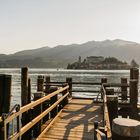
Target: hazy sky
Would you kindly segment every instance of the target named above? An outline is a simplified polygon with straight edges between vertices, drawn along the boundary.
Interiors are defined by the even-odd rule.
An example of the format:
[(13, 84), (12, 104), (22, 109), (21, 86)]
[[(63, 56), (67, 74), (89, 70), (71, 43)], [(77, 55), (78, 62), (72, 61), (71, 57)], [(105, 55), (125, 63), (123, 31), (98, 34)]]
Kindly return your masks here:
[(0, 0), (0, 53), (12, 53), (21, 50), (43, 47), (44, 46), (48, 46), (52, 47), (57, 45), (64, 44), (81, 43), (93, 40), (97, 40), (114, 39), (118, 38), (133, 41), (140, 43), (140, 0)]

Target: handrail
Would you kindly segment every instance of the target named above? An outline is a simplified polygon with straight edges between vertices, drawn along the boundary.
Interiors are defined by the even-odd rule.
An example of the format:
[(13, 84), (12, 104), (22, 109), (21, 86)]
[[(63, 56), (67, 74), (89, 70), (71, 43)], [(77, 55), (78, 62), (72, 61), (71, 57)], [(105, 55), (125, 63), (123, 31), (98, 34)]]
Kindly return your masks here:
[(96, 139), (99, 140), (107, 140), (106, 137), (106, 135), (98, 129), (95, 130), (96, 134)]
[(108, 110), (107, 105), (106, 91), (104, 87), (104, 83), (102, 86), (103, 99), (104, 113), (104, 122), (105, 130), (107, 133), (107, 138), (111, 138), (112, 136), (110, 123)]
[(103, 86), (106, 87), (129, 87), (129, 84), (121, 83), (103, 83)]
[(50, 94), (35, 101), (33, 101), (33, 102), (22, 107), (21, 107), (20, 111), (13, 114), (9, 117), (6, 119), (6, 122), (12, 121), (14, 118), (27, 111), (30, 109), (31, 109), (36, 106), (42, 103), (47, 100), (49, 100), (49, 99), (57, 94), (58, 94), (65, 90), (69, 88), (69, 86), (66, 86), (66, 87), (58, 89), (58, 90), (53, 92)]
[[(89, 85), (101, 85), (101, 82), (71, 82), (71, 84), (76, 84)], [(53, 82), (51, 81), (47, 83), (47, 85), (51, 84), (49, 85), (54, 84), (65, 84), (67, 82)], [(44, 82), (45, 84), (46, 86), (46, 82)]]
[(44, 117), (53, 109), (67, 96), (68, 96), (69, 92), (67, 93), (63, 96), (60, 98), (58, 98), (60, 99), (51, 106), (47, 109), (34, 119), (30, 122), (25, 125), (25, 126), (20, 129), (20, 131), (10, 140), (15, 140), (16, 139), (20, 136), (21, 136), (26, 132), (33, 126), (38, 122)]
[[(21, 109), (17, 112), (10, 114), (11, 115), (5, 118), (4, 119), (4, 120), (1, 118), (0, 118), (3, 122), (4, 121), (4, 138), (6, 140), (7, 138), (7, 124), (14, 120), (14, 119), (18, 117), (23, 113), (33, 108), (38, 105), (43, 103), (44, 101), (48, 100), (52, 97), (60, 93), (61, 93), (69, 88), (69, 86), (64, 86), (66, 87), (61, 88), (56, 91), (53, 92), (48, 95), (37, 100), (32, 102), (32, 103), (26, 105), (20, 108)], [(41, 120), (46, 115), (53, 109), (64, 99), (68, 96), (69, 92), (66, 93), (61, 97), (52, 105), (50, 107), (40, 114), (35, 118), (20, 129), (18, 133), (17, 131), (17, 133), (12, 135), (12, 138), (9, 139), (14, 140), (21, 136), (26, 132), (33, 126)]]

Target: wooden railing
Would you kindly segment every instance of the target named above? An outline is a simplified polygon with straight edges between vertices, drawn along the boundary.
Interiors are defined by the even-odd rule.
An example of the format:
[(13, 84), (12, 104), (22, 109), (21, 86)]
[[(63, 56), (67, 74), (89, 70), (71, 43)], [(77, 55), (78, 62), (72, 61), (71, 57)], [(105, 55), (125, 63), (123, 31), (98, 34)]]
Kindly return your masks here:
[(104, 129), (106, 133), (107, 137), (107, 139), (111, 139), (112, 137), (111, 129), (109, 115), (107, 104), (106, 90), (105, 89), (104, 85), (102, 85), (102, 89), (103, 103), (103, 109), (104, 113), (103, 111), (104, 121), (104, 125), (105, 129)]
[[(44, 118), (42, 117), (44, 117), (64, 100), (67, 100), (67, 96), (69, 95), (69, 87), (68, 85), (62, 88), (59, 88), (58, 90), (51, 93), (50, 94), (28, 104), (20, 108), (20, 110), (11, 114), (10, 116), (6, 116), (2, 119), (1, 117), (0, 121), (3, 122), (4, 126), (4, 140), (7, 140), (9, 138), (12, 140), (20, 139), (23, 134), (25, 133), (41, 120)], [(14, 130), (12, 130), (13, 133), (9, 136), (8, 137), (7, 130), (8, 124), (11, 122), (15, 122), (13, 121), (17, 118), (21, 118), (21, 115), (26, 112), (30, 110), (39, 105), (43, 104), (44, 102), (49, 100), (56, 95), (61, 94), (59, 93), (63, 93), (62, 95), (55, 103), (45, 110), (40, 114), (36, 117), (34, 118), (28, 123), (20, 128), (18, 127), (20, 126), (16, 126), (19, 128), (17, 132), (14, 132)], [(64, 95), (64, 91), (66, 91), (65, 93)], [(13, 127), (12, 129), (14, 129)]]

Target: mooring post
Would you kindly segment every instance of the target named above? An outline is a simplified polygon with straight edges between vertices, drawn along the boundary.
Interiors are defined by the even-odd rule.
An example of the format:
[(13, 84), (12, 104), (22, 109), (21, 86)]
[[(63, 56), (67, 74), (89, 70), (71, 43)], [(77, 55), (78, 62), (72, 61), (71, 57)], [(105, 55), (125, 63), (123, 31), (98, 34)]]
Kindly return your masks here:
[(28, 103), (31, 103), (31, 80), (32, 79), (28, 78)]
[[(103, 77), (102, 79), (101, 77), (101, 85), (102, 87), (102, 84), (107, 83), (107, 78)], [(101, 99), (103, 99), (103, 91), (101, 91)], [(101, 89), (102, 89), (103, 88), (101, 88)]]
[(112, 127), (113, 136), (112, 134), (112, 140), (140, 140), (140, 122), (136, 120), (124, 118), (117, 118), (113, 120)]
[(112, 123), (113, 119), (118, 117), (118, 96), (116, 95), (107, 95), (107, 104), (109, 115), (110, 123), (112, 127)]
[(28, 102), (28, 68), (27, 67), (23, 67), (21, 70), (21, 105), (23, 106), (27, 104)]
[(69, 87), (69, 91), (71, 98), (72, 96), (72, 79), (73, 78), (70, 77), (66, 78), (66, 83), (68, 83)]
[[(44, 92), (45, 90), (45, 95), (48, 95), (49, 94), (50, 84), (50, 76), (46, 76), (45, 79), (45, 88)], [(50, 106), (50, 100), (48, 100), (44, 102), (43, 105), (43, 111), (49, 108)], [(49, 116), (51, 115), (47, 114), (43, 119), (43, 123), (45, 123), (48, 119), (49, 121)]]
[(97, 135), (96, 130), (98, 129), (99, 123), (100, 122), (96, 121), (94, 123), (94, 140), (98, 140), (97, 139), (96, 133)]
[(46, 76), (45, 79), (45, 84), (46, 82), (45, 89), (45, 93), (48, 94), (50, 86), (50, 76)]
[(137, 79), (139, 82), (139, 69), (137, 68), (130, 68), (130, 80), (133, 79)]
[(107, 78), (103, 77), (102, 79), (101, 77), (101, 84), (106, 83), (107, 83)]
[(126, 85), (127, 83), (127, 78), (121, 78), (121, 96), (122, 100), (127, 100), (127, 87), (122, 85)]
[[(50, 117), (53, 118), (57, 115), (58, 111), (58, 104), (50, 113)], [(58, 99), (58, 95), (56, 94), (55, 96), (51, 97), (50, 102), (50, 106), (52, 106)], [(51, 93), (57, 90), (59, 88), (55, 87), (50, 87), (50, 93)]]
[[(3, 113), (9, 113), (10, 108), (11, 96), (11, 85), (12, 79), (11, 75), (0, 75), (0, 115), (1, 117)], [(0, 139), (3, 140), (4, 138), (4, 126), (3, 122), (1, 123), (0, 124)], [(7, 126), (7, 133), (8, 135), (8, 130), (9, 130)]]
[(114, 95), (114, 88), (108, 88), (110, 87), (106, 88), (106, 95)]
[(135, 117), (137, 114), (137, 109), (138, 95), (138, 83), (137, 85), (138, 81), (135, 79), (131, 80), (130, 81), (130, 102), (132, 110), (132, 113), (131, 118), (135, 118)]
[[(38, 136), (41, 132), (42, 121), (39, 121), (33, 128), (33, 135), (36, 139)], [(34, 118), (41, 114), (43, 109), (42, 110), (42, 105), (40, 104), (38, 105), (34, 108)], [(45, 93), (41, 91), (37, 91), (39, 92), (34, 93), (34, 101), (35, 101), (45, 96)]]
[(39, 74), (37, 81), (37, 91), (44, 91), (44, 76), (40, 75)]
[[(27, 105), (29, 102), (30, 104), (29, 100), (29, 96), (30, 92), (28, 95), (29, 86), (28, 88), (28, 69), (27, 67), (23, 67), (22, 69), (21, 67), (21, 106)], [(29, 121), (30, 123), (30, 116), (29, 112), (26, 112), (22, 114), (22, 126), (26, 125)], [(30, 130), (28, 131), (24, 134), (22, 136), (22, 140), (26, 140), (24, 139), (30, 140), (31, 138), (31, 132)]]
[[(61, 105), (62, 103), (62, 108), (66, 105), (68, 104), (68, 96), (63, 99), (65, 100), (62, 100)], [(62, 94), (63, 96), (69, 91), (67, 89), (63, 91)], [(65, 87), (68, 85), (68, 84), (67, 83), (62, 86)]]

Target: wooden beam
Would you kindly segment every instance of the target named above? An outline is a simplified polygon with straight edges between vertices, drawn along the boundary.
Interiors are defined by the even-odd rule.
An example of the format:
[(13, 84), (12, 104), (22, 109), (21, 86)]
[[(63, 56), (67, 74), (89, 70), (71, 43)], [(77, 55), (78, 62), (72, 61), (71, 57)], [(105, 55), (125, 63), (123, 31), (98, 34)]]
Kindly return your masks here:
[(43, 112), (38, 116), (19, 130), (21, 131), (15, 135), (11, 140), (15, 140), (16, 139), (20, 136), (21, 136), (26, 132), (39, 121), (46, 115), (54, 108), (67, 96), (68, 96), (69, 92), (63, 96), (56, 102), (50, 107), (46, 110)]
[(65, 90), (69, 88), (69, 86), (65, 86), (67, 87), (61, 88), (58, 90), (48, 95), (33, 102), (22, 107), (21, 107), (20, 111), (15, 113), (10, 116), (5, 120), (7, 124), (8, 123), (11, 122), (13, 119), (25, 112), (29, 110), (30, 109), (31, 109), (36, 106), (40, 104), (49, 99), (55, 95), (60, 93)]
[(55, 121), (56, 123), (56, 121), (62, 112), (62, 108), (57, 115), (55, 117), (49, 124), (42, 132), (38, 137), (36, 140), (38, 140), (38, 138), (40, 138), (44, 135), (47, 130), (48, 132), (48, 130), (52, 125), (52, 123), (53, 125)]

